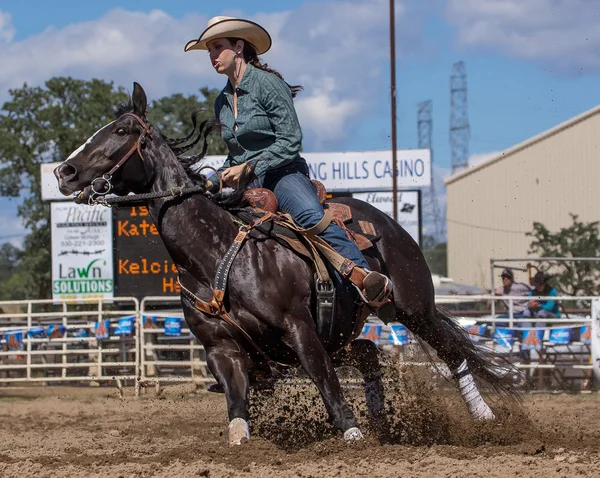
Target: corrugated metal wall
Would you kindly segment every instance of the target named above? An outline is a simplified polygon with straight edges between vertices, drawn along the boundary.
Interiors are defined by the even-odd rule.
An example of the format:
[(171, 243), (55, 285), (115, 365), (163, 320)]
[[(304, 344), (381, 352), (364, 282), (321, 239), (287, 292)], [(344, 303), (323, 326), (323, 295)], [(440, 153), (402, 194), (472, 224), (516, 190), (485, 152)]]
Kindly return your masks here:
[(572, 223), (569, 213), (577, 214), (584, 221), (600, 220), (600, 108), (596, 108), (539, 136), (507, 151), (503, 157), (458, 174), (447, 180), (447, 220), (449, 276), (455, 281), (488, 287), (490, 282), (489, 258), (526, 257), (531, 239), (524, 234), (533, 230), (533, 221), (540, 221), (553, 232)]

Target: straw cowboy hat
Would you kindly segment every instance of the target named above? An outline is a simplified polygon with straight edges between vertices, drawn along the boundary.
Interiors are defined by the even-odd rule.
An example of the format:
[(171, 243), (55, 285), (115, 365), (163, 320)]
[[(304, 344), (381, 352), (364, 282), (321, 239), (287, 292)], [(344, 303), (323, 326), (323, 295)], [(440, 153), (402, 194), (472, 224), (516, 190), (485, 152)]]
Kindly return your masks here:
[(207, 50), (207, 42), (219, 38), (226, 38), (231, 37), (243, 39), (253, 45), (258, 55), (262, 55), (270, 49), (272, 42), (269, 33), (261, 26), (251, 21), (224, 16), (217, 16), (209, 19), (207, 27), (197, 40), (191, 40), (184, 46), (184, 51), (195, 50)]

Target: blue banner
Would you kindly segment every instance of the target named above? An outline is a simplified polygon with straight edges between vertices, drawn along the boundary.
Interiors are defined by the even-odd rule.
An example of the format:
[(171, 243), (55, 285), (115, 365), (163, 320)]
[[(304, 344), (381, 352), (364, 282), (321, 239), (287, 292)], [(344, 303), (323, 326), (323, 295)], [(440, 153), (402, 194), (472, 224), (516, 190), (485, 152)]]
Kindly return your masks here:
[(585, 325), (587, 326), (582, 326), (580, 329), (580, 341), (584, 344), (591, 345), (592, 341), (592, 329), (590, 325)]
[(24, 350), (23, 339), (23, 331), (6, 331), (5, 336), (6, 342), (9, 350), (14, 351), (19, 351)]
[(181, 318), (177, 317), (166, 317), (164, 323), (164, 331), (165, 335), (170, 336), (180, 336), (182, 327), (181, 322)]
[(143, 316), (143, 328), (157, 328), (156, 318), (152, 316)]
[(514, 341), (513, 331), (509, 329), (501, 328), (496, 328), (494, 334), (493, 338), (494, 342), (504, 347), (511, 349), (513, 345)]
[(542, 348), (543, 330), (525, 329), (522, 332), (521, 350), (541, 350)]
[(116, 327), (114, 333), (116, 335), (132, 335), (134, 326), (134, 322), (135, 318), (133, 315), (128, 317), (124, 317), (119, 319)]
[(382, 326), (373, 324), (366, 324), (363, 328), (362, 334), (364, 339), (367, 339), (379, 344), (381, 338), (381, 334)]
[(46, 333), (49, 338), (63, 338), (66, 331), (66, 327), (64, 325), (58, 324), (50, 324), (47, 329)]
[(95, 322), (94, 331), (95, 335), (98, 340), (108, 339), (109, 337), (110, 323), (108, 319), (103, 320)]
[(475, 324), (468, 327), (467, 326), (467, 330), (469, 334), (471, 339), (475, 342), (477, 342), (482, 339), (486, 329), (486, 325), (482, 324)]
[(558, 329), (551, 329), (549, 337), (548, 343), (552, 345), (568, 345), (571, 341), (572, 328), (560, 328)]
[(409, 332), (408, 328), (401, 324), (395, 324), (390, 326), (389, 336), (389, 340), (395, 345), (405, 345), (409, 344)]
[[(74, 336), (77, 338), (84, 339), (82, 338), (87, 338), (89, 335), (87, 330), (83, 328), (79, 328), (81, 329), (77, 329), (74, 333)], [(84, 342), (83, 340), (80, 342)]]
[(28, 337), (33, 338), (45, 338), (46, 336), (46, 329), (42, 326), (38, 327), (36, 327), (30, 328), (27, 332)]

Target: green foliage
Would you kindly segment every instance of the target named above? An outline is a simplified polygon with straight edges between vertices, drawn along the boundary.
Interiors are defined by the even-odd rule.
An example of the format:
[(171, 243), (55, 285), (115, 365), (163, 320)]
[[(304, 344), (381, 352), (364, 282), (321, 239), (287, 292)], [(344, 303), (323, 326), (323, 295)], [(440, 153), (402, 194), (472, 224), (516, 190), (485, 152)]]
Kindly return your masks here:
[(427, 263), (432, 273), (447, 277), (447, 242), (437, 243), (433, 237), (427, 235), (423, 237), (423, 244), (421, 248)]
[[(23, 298), (49, 298), (51, 294), (51, 271), (49, 205), (41, 200), (40, 167), (42, 163), (62, 161), (96, 131), (114, 118), (115, 107), (129, 102), (129, 97), (124, 88), (114, 86), (112, 82), (95, 79), (87, 81), (64, 77), (54, 77), (39, 87), (30, 87), (26, 84), (21, 88), (9, 90), (10, 98), (3, 106), (0, 115), (0, 196), (24, 197), (17, 213), (30, 233), (25, 240), (16, 268), (6, 269), (10, 274), (0, 275), (0, 300)], [(153, 101), (148, 112), (149, 119), (166, 135), (183, 136), (191, 130), (191, 112), (200, 110), (199, 120), (214, 118), (213, 106), (218, 90), (201, 89), (202, 98), (195, 96), (174, 95)], [(209, 154), (225, 153), (225, 147), (218, 135), (210, 138)], [(1, 249), (0, 257), (6, 259), (15, 251)]]
[[(562, 257), (566, 258), (589, 257), (600, 257), (600, 233), (599, 226), (600, 222), (596, 221), (587, 223), (580, 221), (577, 215), (570, 214), (573, 223), (569, 227), (562, 228), (557, 232), (552, 232), (545, 226), (538, 222), (534, 222), (533, 231), (525, 234), (533, 239), (530, 245), (529, 253), (542, 257)], [(549, 261), (544, 269), (553, 275), (553, 284), (562, 295), (597, 295), (600, 291), (600, 262), (591, 261), (567, 261), (563, 262)]]
[[(214, 111), (214, 102), (219, 93), (218, 89), (201, 88), (202, 99), (195, 95), (187, 96), (177, 94), (152, 101), (148, 111), (147, 116), (151, 123), (160, 130), (163, 135), (172, 138), (185, 136), (191, 129), (191, 115), (194, 113), (199, 123), (205, 120), (213, 120), (215, 116)], [(226, 146), (219, 134), (213, 134), (208, 137), (208, 147), (207, 154), (227, 154)], [(201, 150), (201, 144), (189, 153)]]

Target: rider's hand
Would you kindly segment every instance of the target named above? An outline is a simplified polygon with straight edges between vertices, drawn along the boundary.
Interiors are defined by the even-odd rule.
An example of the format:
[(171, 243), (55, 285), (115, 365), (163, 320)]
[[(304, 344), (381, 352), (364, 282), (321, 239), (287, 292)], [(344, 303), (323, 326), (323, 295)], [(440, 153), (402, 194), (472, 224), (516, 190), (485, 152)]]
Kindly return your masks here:
[(236, 188), (242, 175), (249, 172), (248, 164), (244, 163), (239, 165), (233, 166), (224, 170), (222, 174), (222, 179), (224, 183), (228, 186), (232, 188)]

